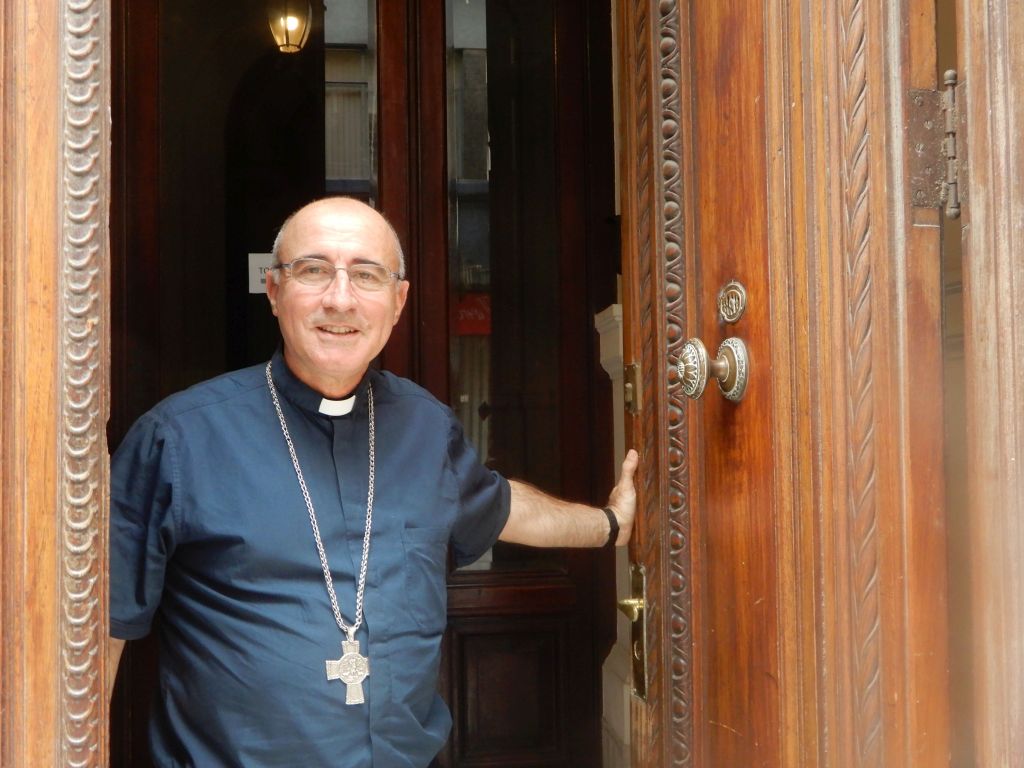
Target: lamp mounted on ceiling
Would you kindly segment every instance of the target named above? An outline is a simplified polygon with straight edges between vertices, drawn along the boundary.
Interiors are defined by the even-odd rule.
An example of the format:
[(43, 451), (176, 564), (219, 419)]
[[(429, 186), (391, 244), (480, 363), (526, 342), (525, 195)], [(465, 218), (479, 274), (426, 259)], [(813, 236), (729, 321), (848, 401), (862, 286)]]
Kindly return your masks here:
[(286, 53), (295, 53), (301, 50), (308, 38), (312, 12), (309, 0), (272, 0), (268, 6), (268, 15), (270, 28), (279, 50)]

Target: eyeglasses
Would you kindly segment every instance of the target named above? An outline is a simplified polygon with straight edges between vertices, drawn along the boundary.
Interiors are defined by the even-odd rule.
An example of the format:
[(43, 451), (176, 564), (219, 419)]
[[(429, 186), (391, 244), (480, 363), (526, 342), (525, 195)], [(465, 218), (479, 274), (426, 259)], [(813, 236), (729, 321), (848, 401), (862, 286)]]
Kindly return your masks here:
[(302, 284), (322, 290), (327, 288), (333, 281), (337, 272), (345, 272), (351, 288), (358, 291), (373, 292), (382, 290), (394, 280), (402, 279), (398, 273), (392, 272), (382, 265), (370, 263), (353, 264), (347, 267), (338, 267), (326, 259), (318, 257), (300, 257), (288, 263), (278, 264), (271, 268), (287, 270), (290, 276)]

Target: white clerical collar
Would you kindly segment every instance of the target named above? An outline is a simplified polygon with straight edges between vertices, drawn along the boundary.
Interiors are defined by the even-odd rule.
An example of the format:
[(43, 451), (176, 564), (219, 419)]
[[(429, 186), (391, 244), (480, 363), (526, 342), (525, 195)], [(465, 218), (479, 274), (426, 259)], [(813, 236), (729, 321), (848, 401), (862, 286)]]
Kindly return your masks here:
[(349, 414), (355, 405), (356, 395), (354, 394), (347, 398), (339, 400), (333, 400), (325, 398), (322, 399), (319, 408), (320, 413), (331, 417), (342, 416)]

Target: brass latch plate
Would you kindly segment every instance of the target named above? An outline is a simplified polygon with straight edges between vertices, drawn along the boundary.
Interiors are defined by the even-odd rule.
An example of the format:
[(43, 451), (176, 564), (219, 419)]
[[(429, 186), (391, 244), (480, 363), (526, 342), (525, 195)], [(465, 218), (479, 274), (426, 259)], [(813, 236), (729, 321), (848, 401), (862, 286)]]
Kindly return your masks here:
[(632, 672), (632, 694), (646, 701), (647, 687), (647, 653), (645, 613), (646, 605), (646, 578), (644, 566), (632, 563), (630, 570), (631, 596), (619, 601), (618, 608), (631, 621), (631, 632), (630, 653)]

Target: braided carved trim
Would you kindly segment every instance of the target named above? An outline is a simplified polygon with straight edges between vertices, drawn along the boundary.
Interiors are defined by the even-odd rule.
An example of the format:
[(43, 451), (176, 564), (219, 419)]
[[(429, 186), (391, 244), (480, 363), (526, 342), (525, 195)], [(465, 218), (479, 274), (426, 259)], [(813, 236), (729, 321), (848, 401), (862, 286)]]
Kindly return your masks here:
[(107, 394), (108, 272), (106, 268), (107, 209), (106, 182), (109, 172), (108, 18), (109, 9), (102, 0), (68, 0), (63, 12), (63, 148), (61, 298), (62, 397), (61, 402), (62, 455), (60, 480), (61, 592), (61, 763), (70, 766), (105, 766), (105, 694), (102, 672), (106, 633), (104, 582), (103, 532), (106, 515), (106, 446)]
[(846, 363), (849, 386), (847, 416), (850, 431), (847, 458), (850, 480), (848, 488), (853, 635), (853, 673), (855, 700), (855, 734), (858, 766), (880, 766), (882, 762), (882, 706), (880, 681), (881, 647), (878, 533), (872, 361), (872, 287), (869, 154), (867, 95), (866, 29), (863, 0), (844, 0), (840, 6), (839, 23), (841, 66), (841, 129), (843, 201), (843, 245), (845, 253), (846, 327), (847, 336)]

